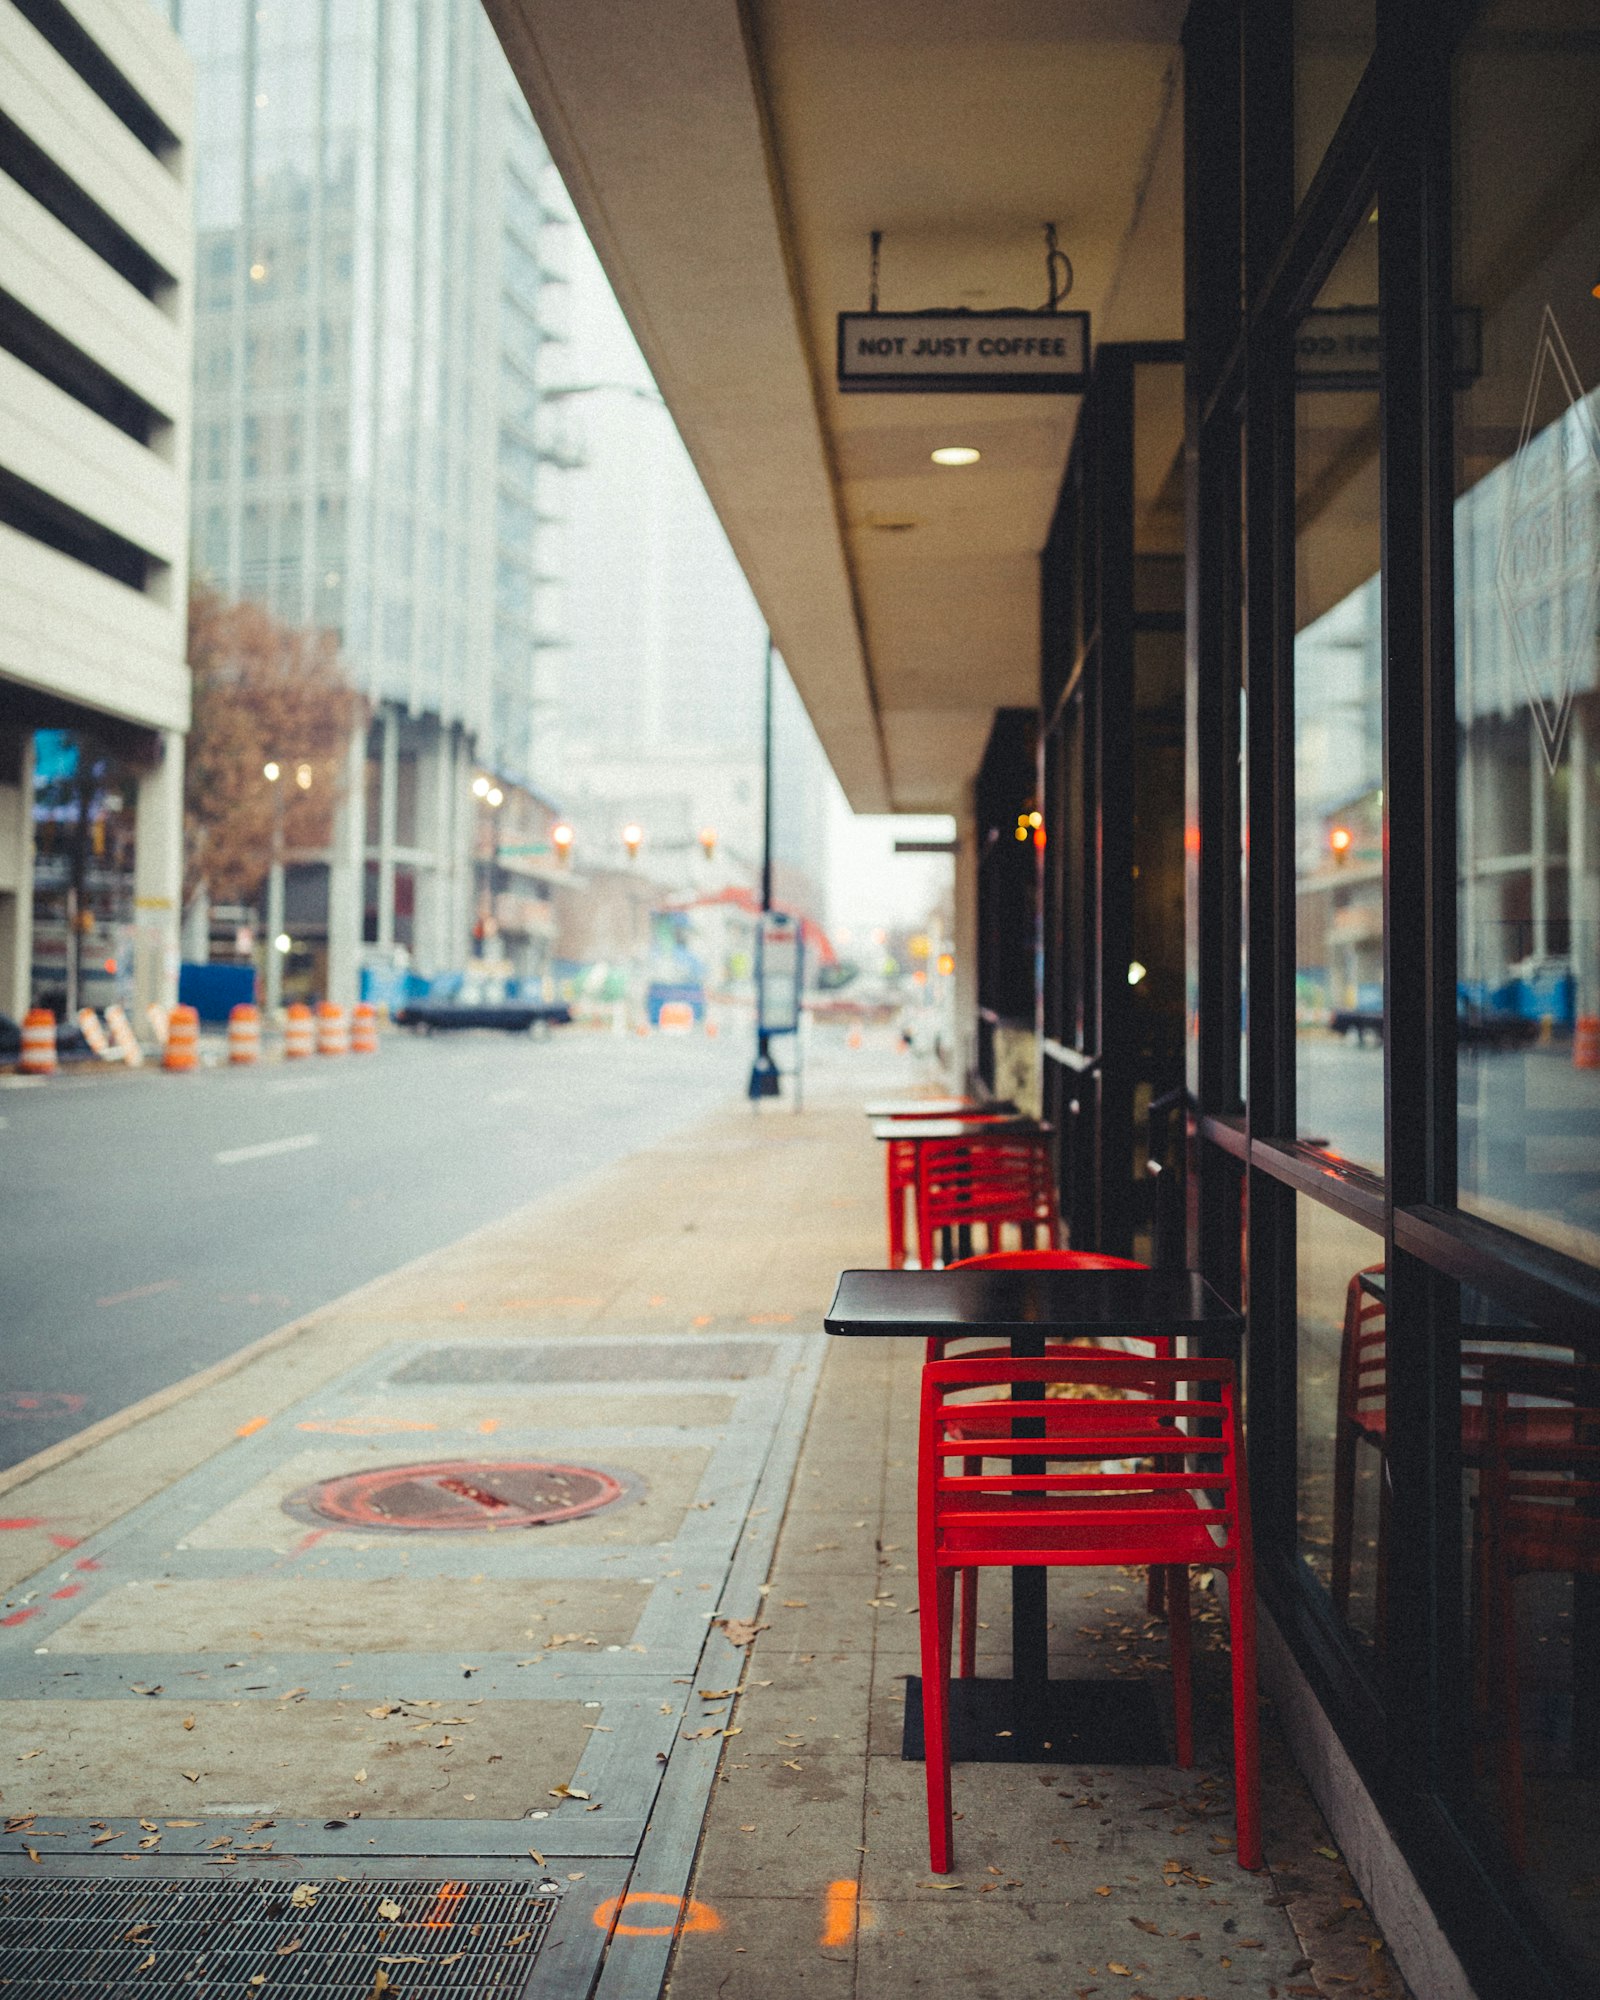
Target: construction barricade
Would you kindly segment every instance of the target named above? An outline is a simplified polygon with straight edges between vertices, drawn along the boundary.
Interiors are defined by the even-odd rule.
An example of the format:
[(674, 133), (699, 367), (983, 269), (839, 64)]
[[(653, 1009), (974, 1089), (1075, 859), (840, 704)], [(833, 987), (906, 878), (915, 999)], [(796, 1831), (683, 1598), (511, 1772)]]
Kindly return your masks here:
[(190, 1071), (199, 1067), (199, 1018), (197, 1009), (180, 1002), (170, 1010), (167, 1022), (168, 1029), (163, 1057), (163, 1068), (170, 1071)]
[(92, 1008), (84, 1007), (79, 1010), (76, 1018), (79, 1030), (92, 1053), (102, 1061), (111, 1062), (119, 1059), (120, 1051), (113, 1046), (97, 1014)]
[(378, 1049), (377, 1009), (371, 1002), (357, 1002), (352, 1011), (351, 1022), (350, 1047), (352, 1053), (376, 1053)]
[(119, 1004), (114, 1003), (105, 1009), (105, 1021), (113, 1043), (126, 1067), (136, 1069), (144, 1064), (144, 1054), (125, 1012)]
[(239, 1003), (230, 1010), (228, 1025), (228, 1055), (230, 1065), (248, 1065), (256, 1063), (260, 1056), (260, 1017), (258, 1009), (251, 1003)]
[(317, 1007), (317, 1025), (316, 1044), (317, 1054), (324, 1056), (334, 1056), (346, 1054), (349, 1049), (348, 1033), (344, 1008), (335, 1003), (324, 1001)]
[(286, 1010), (284, 1018), (284, 1043), (283, 1054), (286, 1059), (310, 1058), (314, 1051), (314, 1027), (311, 1009), (303, 1003), (292, 1003)]
[(1587, 1069), (1600, 1068), (1600, 1016), (1581, 1015), (1576, 1018), (1572, 1059), (1575, 1067)]
[(21, 1032), (21, 1053), (18, 1067), (22, 1073), (41, 1076), (53, 1074), (58, 1068), (56, 1023), (54, 1016), (45, 1008), (32, 1008), (25, 1014)]

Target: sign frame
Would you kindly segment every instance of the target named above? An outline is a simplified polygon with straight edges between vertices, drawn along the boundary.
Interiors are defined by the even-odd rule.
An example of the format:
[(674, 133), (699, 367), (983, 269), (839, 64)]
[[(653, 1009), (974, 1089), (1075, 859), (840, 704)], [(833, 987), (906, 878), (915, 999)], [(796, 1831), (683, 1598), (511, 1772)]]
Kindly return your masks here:
[[(837, 315), (836, 386), (841, 393), (1020, 394), (1084, 394), (1088, 390), (1092, 357), (1089, 314), (1085, 311), (1014, 308), (983, 312), (962, 308), (939, 308), (907, 313), (842, 312)], [(1076, 354), (1060, 357), (1076, 364), (1033, 372), (943, 372), (852, 368), (848, 342), (860, 338), (866, 328), (877, 328), (876, 339), (909, 343), (917, 337), (968, 341), (1041, 338), (1047, 330), (1077, 349)]]
[[(801, 1023), (804, 985), (804, 928), (797, 919), (783, 912), (769, 911), (763, 915), (758, 935), (756, 1007), (758, 1031), (762, 1037), (797, 1034)], [(785, 951), (792, 950), (792, 990), (786, 981), (784, 993), (778, 997), (774, 991), (782, 969), (774, 964), (769, 972), (768, 950), (772, 942), (780, 943)], [(776, 1015), (768, 1016), (769, 998), (781, 997), (785, 1004)]]

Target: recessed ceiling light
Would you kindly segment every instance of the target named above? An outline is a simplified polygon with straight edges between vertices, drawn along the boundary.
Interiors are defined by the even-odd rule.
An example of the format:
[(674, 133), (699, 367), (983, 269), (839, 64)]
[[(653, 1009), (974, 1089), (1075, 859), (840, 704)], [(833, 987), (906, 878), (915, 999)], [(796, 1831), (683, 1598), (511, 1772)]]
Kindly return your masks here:
[(979, 449), (969, 446), (952, 446), (939, 447), (930, 454), (934, 463), (946, 466), (963, 466), (977, 462), (981, 456)]

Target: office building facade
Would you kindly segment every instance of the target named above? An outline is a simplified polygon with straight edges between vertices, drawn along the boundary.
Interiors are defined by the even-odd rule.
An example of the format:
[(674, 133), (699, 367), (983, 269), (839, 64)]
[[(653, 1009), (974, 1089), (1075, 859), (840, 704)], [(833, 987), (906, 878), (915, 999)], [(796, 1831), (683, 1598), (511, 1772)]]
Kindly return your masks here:
[(175, 992), (182, 857), (183, 742), (191, 708), (185, 653), (191, 326), (191, 67), (179, 42), (155, 12), (134, 0), (6, 1), (0, 8), (0, 575), (0, 1012), (19, 1017), (36, 998), (63, 1009), (91, 997), (167, 1001)]
[(473, 774), (525, 784), (530, 774), (540, 650), (542, 511), (548, 511), (540, 422), (542, 356), (551, 336), (561, 218), (550, 206), (546, 153), (480, 9), (469, 0), (244, 7), (231, 0), (171, 0), (170, 14), (194, 56), (198, 77), (194, 553), (197, 570), (227, 597), (259, 600), (287, 622), (336, 632), (347, 676), (369, 704), (370, 734), (353, 745), (330, 854), (291, 861), (290, 929), (327, 950), (316, 976), (335, 997), (353, 997), (362, 948), (436, 972), (462, 963), (472, 927)]

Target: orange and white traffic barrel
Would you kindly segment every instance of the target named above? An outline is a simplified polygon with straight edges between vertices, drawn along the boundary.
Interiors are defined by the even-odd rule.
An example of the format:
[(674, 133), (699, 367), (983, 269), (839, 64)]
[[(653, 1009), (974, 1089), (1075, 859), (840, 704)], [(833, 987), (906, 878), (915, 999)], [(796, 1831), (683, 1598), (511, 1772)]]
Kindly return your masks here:
[(231, 1008), (228, 1025), (228, 1054), (230, 1065), (245, 1065), (257, 1063), (260, 1056), (260, 1017), (258, 1009), (252, 1004), (241, 1003)]
[(197, 1010), (191, 1005), (180, 1003), (171, 1008), (168, 1018), (168, 1030), (162, 1066), (169, 1071), (188, 1071), (199, 1067), (199, 1018)]
[(376, 1053), (378, 1049), (377, 1009), (371, 1002), (359, 1002), (352, 1008), (350, 1042), (350, 1048), (352, 1053)]
[(318, 1055), (329, 1056), (342, 1055), (348, 1052), (349, 1042), (344, 1008), (335, 1003), (324, 1001), (317, 1007), (317, 1025), (316, 1046)]
[(1573, 1063), (1575, 1067), (1586, 1069), (1600, 1069), (1600, 1015), (1579, 1015), (1576, 1020), (1573, 1044)]
[(670, 1001), (662, 1003), (658, 1010), (657, 1025), (661, 1032), (685, 1034), (692, 1032), (694, 1025), (693, 1007), (688, 1002)]
[(286, 1009), (284, 1019), (284, 1045), (283, 1052), (285, 1059), (309, 1058), (313, 1054), (314, 1042), (313, 1015), (308, 1005), (296, 1002)]
[(46, 1009), (33, 1007), (25, 1015), (22, 1027), (19, 1069), (23, 1074), (52, 1075), (58, 1067), (56, 1018)]

